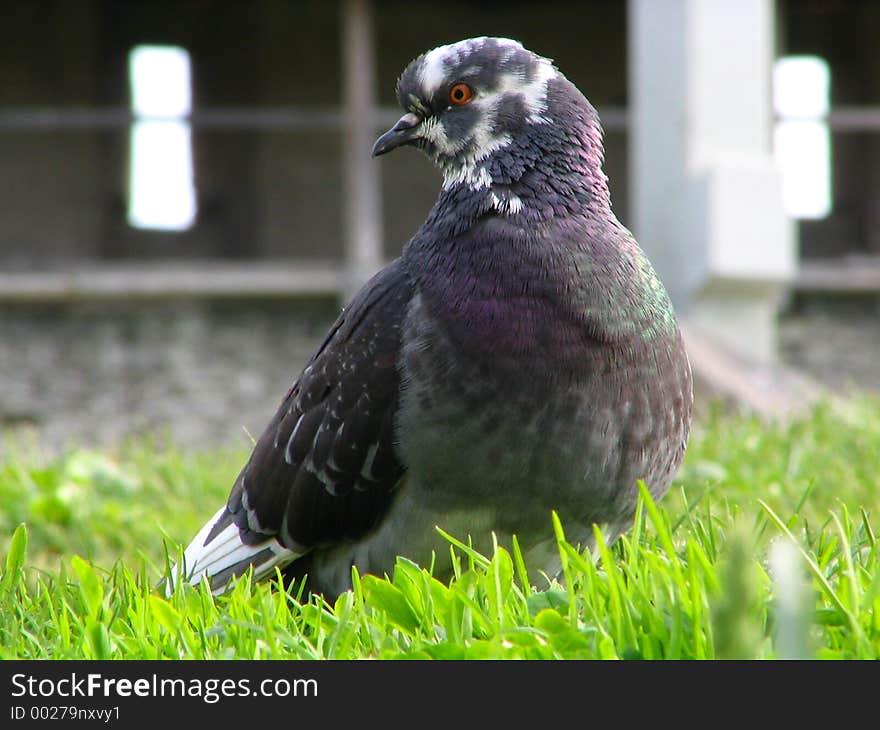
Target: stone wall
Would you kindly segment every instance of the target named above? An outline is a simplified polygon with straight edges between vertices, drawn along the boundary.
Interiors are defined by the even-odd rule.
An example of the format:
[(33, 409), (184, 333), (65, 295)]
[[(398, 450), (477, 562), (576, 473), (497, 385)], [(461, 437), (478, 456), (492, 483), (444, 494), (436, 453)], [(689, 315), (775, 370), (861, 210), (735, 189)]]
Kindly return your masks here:
[(175, 443), (192, 448), (248, 443), (245, 429), (256, 438), (340, 309), (333, 299), (262, 302), (140, 302), (135, 304), (3, 305), (0, 309), (0, 427), (16, 429), (38, 427), (41, 440), (54, 449), (68, 444), (115, 445), (131, 435), (148, 433), (171, 437)]

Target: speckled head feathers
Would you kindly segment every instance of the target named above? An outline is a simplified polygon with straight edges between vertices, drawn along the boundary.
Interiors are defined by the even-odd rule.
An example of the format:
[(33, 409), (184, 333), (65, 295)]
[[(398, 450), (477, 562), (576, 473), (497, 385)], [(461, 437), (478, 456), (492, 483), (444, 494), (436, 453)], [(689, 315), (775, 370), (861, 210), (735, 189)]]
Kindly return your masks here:
[[(381, 138), (374, 149), (376, 155), (403, 144), (412, 144), (424, 150), (444, 172), (446, 186), (464, 182), (476, 190), (490, 185), (485, 166), (478, 165), (494, 152), (511, 144), (513, 137), (526, 126), (547, 124), (552, 121), (548, 106), (549, 83), (562, 76), (549, 60), (526, 49), (517, 41), (504, 38), (480, 37), (438, 47), (419, 56), (408, 65), (398, 81), (397, 91), (400, 104), (407, 113), (389, 133)], [(471, 96), (465, 103), (455, 103), (455, 89), (463, 85)]]

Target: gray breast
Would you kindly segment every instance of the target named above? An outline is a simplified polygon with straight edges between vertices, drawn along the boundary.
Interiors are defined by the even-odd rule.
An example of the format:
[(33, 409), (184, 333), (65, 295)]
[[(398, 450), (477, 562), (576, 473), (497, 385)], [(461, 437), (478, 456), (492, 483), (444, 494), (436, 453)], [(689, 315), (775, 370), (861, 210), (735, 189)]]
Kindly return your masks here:
[[(504, 364), (467, 356), (430, 315), (420, 297), (415, 296), (406, 320), (400, 364), (403, 382), (397, 433), (401, 458), (409, 467), (410, 489), (418, 490), (437, 513), (454, 512), (461, 503), (494, 513), (498, 532), (547, 536), (550, 510), (557, 510), (566, 526), (588, 534), (591, 523), (611, 523), (617, 531), (631, 518), (637, 495), (636, 481), (643, 478), (656, 496), (663, 495), (683, 455), (688, 421), (683, 412), (690, 402), (690, 373), (686, 361), (674, 356), (668, 343), (662, 342), (633, 362), (564, 383)], [(646, 367), (661, 377), (645, 378)]]

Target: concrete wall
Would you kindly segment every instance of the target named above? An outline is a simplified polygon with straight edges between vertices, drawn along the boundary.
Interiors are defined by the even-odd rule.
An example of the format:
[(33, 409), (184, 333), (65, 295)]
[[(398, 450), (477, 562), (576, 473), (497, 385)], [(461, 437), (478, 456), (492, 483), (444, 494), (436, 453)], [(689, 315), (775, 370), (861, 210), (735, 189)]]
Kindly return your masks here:
[(176, 443), (194, 446), (211, 446), (248, 443), (244, 428), (257, 438), (287, 390), (338, 313), (338, 306), (331, 300), (276, 302), (143, 302), (136, 305), (5, 305), (0, 313), (0, 430), (39, 428), (41, 441), (52, 448), (68, 444), (114, 444), (133, 434), (156, 433), (170, 435)]

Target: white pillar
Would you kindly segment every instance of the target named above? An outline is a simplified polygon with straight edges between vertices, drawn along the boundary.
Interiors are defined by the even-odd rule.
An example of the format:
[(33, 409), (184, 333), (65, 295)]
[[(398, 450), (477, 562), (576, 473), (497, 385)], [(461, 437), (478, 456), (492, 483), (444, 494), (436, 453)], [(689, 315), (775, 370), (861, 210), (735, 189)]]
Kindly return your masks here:
[(772, 0), (629, 0), (631, 195), (635, 233), (669, 289), (677, 308), (690, 320), (745, 357), (760, 363), (776, 359), (776, 314), (780, 297), (795, 271), (793, 229), (783, 210), (780, 178), (772, 159), (772, 65), (774, 58), (775, 8)]
[(343, 149), (344, 181), (342, 203), (345, 217), (346, 295), (351, 295), (382, 265), (382, 224), (380, 167), (371, 157), (371, 149), (376, 136), (375, 120), (375, 52), (371, 0), (342, 0), (341, 5), (343, 67), (344, 79), (344, 142)]

